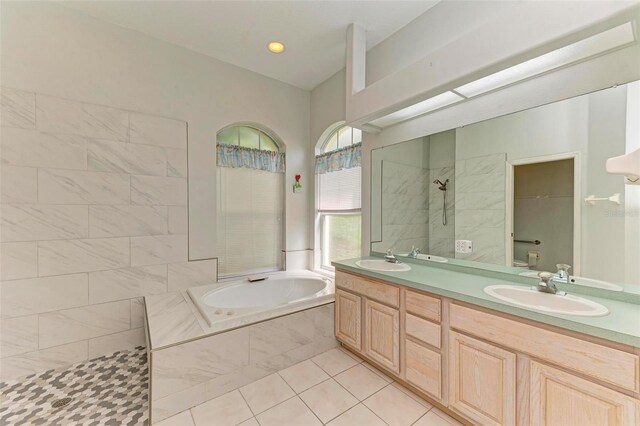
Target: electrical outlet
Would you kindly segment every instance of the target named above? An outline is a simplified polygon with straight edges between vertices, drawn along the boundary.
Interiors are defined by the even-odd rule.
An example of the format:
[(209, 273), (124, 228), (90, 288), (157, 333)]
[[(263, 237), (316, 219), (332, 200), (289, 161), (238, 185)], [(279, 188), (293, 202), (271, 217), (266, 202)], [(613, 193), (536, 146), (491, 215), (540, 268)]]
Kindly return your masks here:
[(455, 252), (458, 253), (463, 254), (467, 254), (472, 253), (473, 249), (472, 241), (470, 240), (456, 240), (455, 243)]

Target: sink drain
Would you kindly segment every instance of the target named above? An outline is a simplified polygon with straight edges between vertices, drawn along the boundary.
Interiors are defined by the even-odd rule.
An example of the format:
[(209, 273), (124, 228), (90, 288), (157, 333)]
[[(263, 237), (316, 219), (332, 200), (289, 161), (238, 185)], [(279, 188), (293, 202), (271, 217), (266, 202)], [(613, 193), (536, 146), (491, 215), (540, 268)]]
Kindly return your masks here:
[(72, 398), (68, 397), (64, 397), (66, 398), (59, 399), (52, 402), (51, 407), (55, 409), (64, 407), (68, 405), (72, 400)]

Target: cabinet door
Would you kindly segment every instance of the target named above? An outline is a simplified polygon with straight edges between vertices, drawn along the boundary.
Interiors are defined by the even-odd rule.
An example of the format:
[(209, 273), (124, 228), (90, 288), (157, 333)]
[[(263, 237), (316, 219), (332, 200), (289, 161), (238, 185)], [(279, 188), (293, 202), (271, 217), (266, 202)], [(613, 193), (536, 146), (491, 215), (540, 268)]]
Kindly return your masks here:
[(365, 298), (365, 354), (377, 362), (382, 366), (396, 373), (399, 373), (399, 311), (371, 300)]
[(515, 425), (516, 407), (516, 354), (461, 334), (451, 331), (449, 335), (449, 370), (450, 408), (460, 413), (475, 423), (486, 425)]
[(338, 340), (359, 351), (362, 349), (361, 340), (361, 305), (362, 301), (361, 297), (336, 288), (335, 299), (335, 333)]
[(611, 425), (635, 425), (640, 424), (640, 403), (632, 398), (602, 386), (557, 369), (532, 361), (530, 371), (530, 416), (532, 425), (578, 425), (583, 426), (596, 425), (600, 426)]
[(405, 342), (406, 381), (427, 393), (436, 399), (440, 401), (442, 396), (441, 387), (441, 355), (425, 347), (410, 340), (406, 339)]

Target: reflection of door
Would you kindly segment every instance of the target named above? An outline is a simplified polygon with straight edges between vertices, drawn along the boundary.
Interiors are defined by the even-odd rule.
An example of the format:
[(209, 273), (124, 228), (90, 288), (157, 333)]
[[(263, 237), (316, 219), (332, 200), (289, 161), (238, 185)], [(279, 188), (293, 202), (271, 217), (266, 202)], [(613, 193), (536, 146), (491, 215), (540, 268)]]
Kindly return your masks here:
[(511, 229), (507, 243), (512, 255), (512, 261), (523, 262), (515, 266), (526, 266), (535, 271), (557, 271), (556, 264), (567, 264), (572, 266), (571, 273), (576, 274), (579, 268), (578, 243), (579, 227), (579, 202), (578, 159), (576, 153), (558, 156), (528, 159), (511, 163), (509, 180), (511, 196), (511, 202), (507, 209), (507, 229)]

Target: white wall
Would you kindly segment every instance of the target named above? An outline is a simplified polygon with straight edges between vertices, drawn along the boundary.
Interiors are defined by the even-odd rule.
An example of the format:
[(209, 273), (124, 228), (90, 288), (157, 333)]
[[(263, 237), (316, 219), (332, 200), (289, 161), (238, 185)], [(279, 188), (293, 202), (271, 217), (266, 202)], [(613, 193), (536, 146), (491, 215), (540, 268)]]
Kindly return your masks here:
[[(75, 12), (54, 3), (1, 2), (1, 75), (3, 130), (2, 193), (3, 208), (2, 245), (2, 377), (12, 377), (58, 367), (143, 343), (140, 296), (216, 281), (215, 260), (185, 261), (216, 257), (216, 188), (215, 142), (217, 130), (236, 122), (260, 123), (286, 143), (287, 171), (285, 178), (286, 251), (309, 249), (309, 212), (312, 190), (294, 195), (290, 189), (296, 173), (310, 178), (309, 121), (310, 93), (248, 71)], [(182, 154), (181, 175), (175, 178), (165, 159), (174, 143), (180, 143), (170, 154)], [(90, 151), (91, 138), (109, 139), (99, 157)], [(29, 137), (17, 135), (21, 115), (26, 113)], [(187, 205), (186, 147), (188, 151), (189, 229), (183, 207)], [(177, 232), (172, 226), (171, 214), (175, 209), (183, 212)], [(146, 141), (134, 141), (135, 130), (152, 132)], [(97, 162), (109, 168), (107, 174), (95, 169)], [(299, 265), (306, 266), (309, 262), (295, 252)], [(141, 181), (146, 182), (148, 191), (137, 191)], [(147, 117), (143, 127), (132, 117)]]
[[(331, 126), (345, 120), (345, 96), (344, 94), (346, 79), (344, 68), (311, 91), (310, 108), (311, 115), (310, 120), (310, 154), (309, 165), (311, 172), (309, 176), (307, 187), (309, 192), (313, 192), (316, 186), (315, 180), (314, 167), (315, 150), (316, 146), (323, 136), (325, 131)], [(314, 225), (309, 227), (308, 232), (311, 243), (310, 248), (313, 248), (313, 264), (319, 266), (321, 262), (320, 259), (320, 239), (315, 238), (316, 229), (319, 229), (320, 224), (315, 212), (316, 199), (313, 196), (310, 201), (308, 217), (309, 223)]]
[[(215, 218), (215, 135), (218, 130), (232, 123), (249, 121), (262, 124), (279, 136), (287, 147), (287, 162), (286, 185), (292, 184), (297, 173), (310, 177), (309, 126), (309, 92), (288, 85), (222, 62), (114, 25), (99, 21), (52, 3), (26, 2), (2, 2), (2, 85), (77, 100), (185, 120), (189, 127), (189, 171), (190, 259), (216, 257)], [(286, 191), (286, 250), (307, 249), (310, 245), (308, 226), (311, 190), (296, 194)]]

